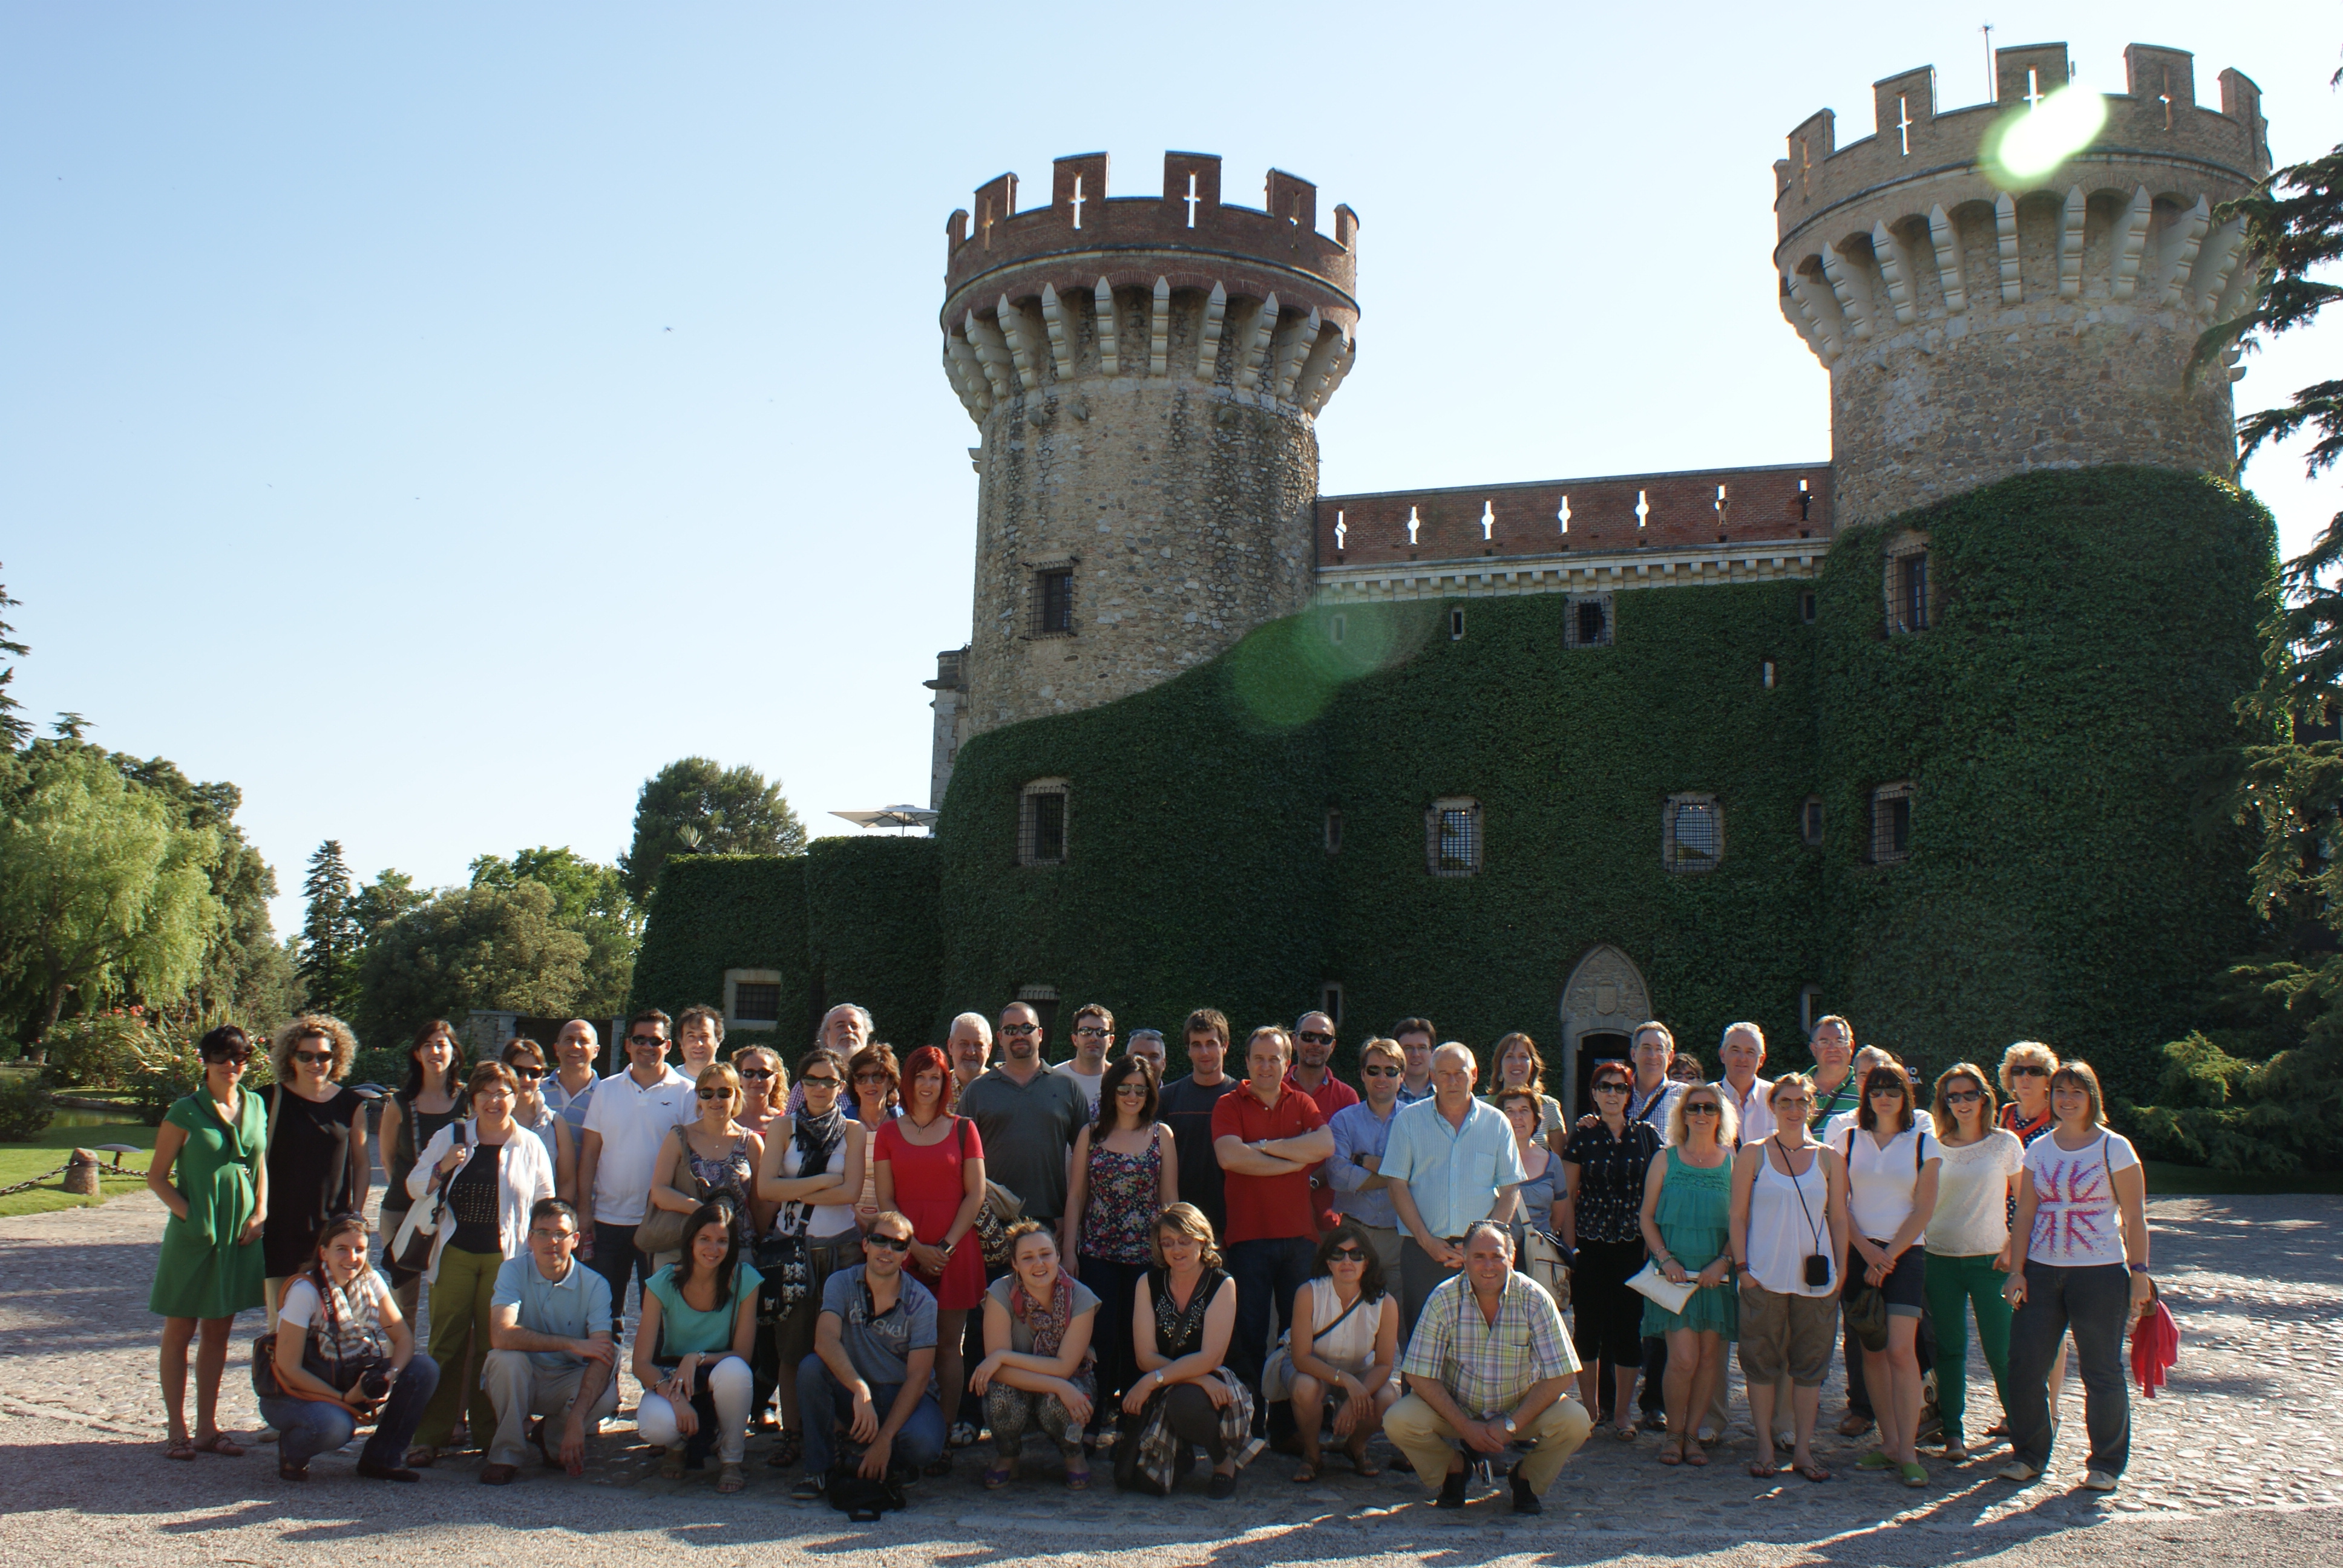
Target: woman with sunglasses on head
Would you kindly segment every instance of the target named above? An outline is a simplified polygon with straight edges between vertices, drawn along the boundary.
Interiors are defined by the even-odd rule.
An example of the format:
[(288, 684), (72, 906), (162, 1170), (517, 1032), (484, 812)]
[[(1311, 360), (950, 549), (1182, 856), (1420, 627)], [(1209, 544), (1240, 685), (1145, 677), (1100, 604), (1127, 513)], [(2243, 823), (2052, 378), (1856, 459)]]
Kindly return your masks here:
[[(377, 1226), (387, 1243), (394, 1243), (412, 1204), (407, 1181), (419, 1152), (443, 1128), (466, 1115), (462, 1050), (451, 1022), (435, 1018), (419, 1029), (409, 1044), (405, 1082), (383, 1103), (378, 1131), (387, 1179)], [(400, 1279), (398, 1271), (391, 1270), (395, 1296), (401, 1313), (411, 1322), (417, 1319), (422, 1277), (414, 1275)]]
[[(1757, 1449), (1747, 1473), (1765, 1480), (1777, 1473), (1775, 1437), (1786, 1414), (1792, 1418), (1794, 1467), (1808, 1482), (1827, 1482), (1832, 1473), (1815, 1461), (1811, 1444), (1838, 1328), (1838, 1260), (1845, 1254), (1847, 1233), (1845, 1172), (1839, 1155), (1808, 1138), (1806, 1116), (1817, 1095), (1810, 1077), (1787, 1072), (1764, 1090), (1773, 1131), (1737, 1151), (1734, 1167), (1730, 1241), (1739, 1277), (1739, 1352), (1752, 1411)], [(1789, 1383), (1788, 1412), (1778, 1410), (1783, 1382)]]
[(1653, 1261), (1669, 1282), (1699, 1287), (1680, 1312), (1670, 1312), (1654, 1301), (1644, 1302), (1642, 1336), (1664, 1335), (1668, 1342), (1664, 1387), (1667, 1431), (1660, 1453), (1661, 1463), (1705, 1466), (1708, 1458), (1694, 1438), (1698, 1413), (1707, 1410), (1718, 1380), (1725, 1376), (1725, 1347), (1738, 1337), (1738, 1310), (1729, 1246), (1733, 1161), (1737, 1126), (1731, 1105), (1711, 1083), (1688, 1084), (1671, 1111), (1669, 1146), (1651, 1161), (1639, 1220)]
[(1562, 1156), (1564, 1191), (1554, 1212), (1557, 1232), (1575, 1254), (1572, 1278), (1574, 1345), (1581, 1360), (1580, 1393), (1591, 1418), (1599, 1419), (1604, 1406), (1604, 1368), (1610, 1368), (1615, 1436), (1624, 1442), (1635, 1441), (1635, 1389), (1641, 1372), (1643, 1298), (1626, 1283), (1648, 1260), (1639, 1216), (1649, 1171), (1663, 1144), (1659, 1130), (1625, 1113), (1635, 1079), (1625, 1061), (1604, 1060), (1593, 1069), (1590, 1091), (1596, 1111), (1568, 1133)]
[(345, 1446), (361, 1424), (374, 1422), (377, 1429), (357, 1460), (357, 1475), (413, 1483), (420, 1477), (401, 1460), (439, 1381), (437, 1362), (417, 1352), (414, 1337), (381, 1275), (368, 1265), (367, 1223), (361, 1213), (334, 1215), (321, 1227), (310, 1266), (290, 1278), (280, 1306), (273, 1370), (281, 1393), (259, 1400), (262, 1416), (280, 1431), (278, 1475), (286, 1481), (307, 1481), (310, 1458)]
[(2097, 1074), (2086, 1061), (2069, 1059), (2048, 1076), (2054, 1130), (2027, 1149), (2020, 1177), (2011, 1270), (2003, 1292), (2014, 1308), (2007, 1386), (2013, 1459), (1999, 1473), (2003, 1480), (2029, 1483), (2047, 1469), (2056, 1436), (2047, 1382), (2061, 1342), (2071, 1328), (2084, 1386), (2089, 1453), (2082, 1486), (2096, 1492), (2116, 1491), (2127, 1462), (2130, 1440), (2128, 1385), (2123, 1354), (2126, 1327), (2155, 1308), (2156, 1290), (2150, 1275), (2144, 1169), (2129, 1141), (2108, 1129)]
[(739, 1079), (732, 1066), (719, 1061), (705, 1068), (695, 1082), (697, 1119), (669, 1131), (655, 1164), (649, 1195), (651, 1208), (689, 1215), (706, 1202), (721, 1199), (728, 1206), (741, 1244), (751, 1245), (755, 1235), (751, 1199), (763, 1151), (763, 1140), (740, 1125), (734, 1116), (742, 1101)]
[(667, 1450), (659, 1472), (666, 1480), (680, 1479), (687, 1465), (700, 1466), (712, 1448), (720, 1462), (717, 1492), (735, 1493), (745, 1484), (741, 1468), (755, 1382), (750, 1366), (761, 1275), (742, 1255), (738, 1229), (728, 1203), (720, 1199), (698, 1206), (686, 1222), (680, 1260), (655, 1271), (645, 1287), (631, 1368), (643, 1391), (637, 1411), (638, 1431), (646, 1442)]
[(431, 1355), (444, 1374), (418, 1425), (407, 1465), (427, 1468), (443, 1451), (453, 1452), (458, 1418), (468, 1416), (470, 1437), (485, 1445), (497, 1425), (494, 1407), (480, 1384), (480, 1371), (490, 1347), (489, 1321), (497, 1276), (504, 1261), (527, 1251), (530, 1212), (537, 1200), (555, 1196), (553, 1167), (538, 1138), (519, 1126), (513, 1114), (518, 1097), (518, 1080), (502, 1062), (486, 1061), (474, 1068), (466, 1091), (472, 1117), (441, 1129), (426, 1146), (407, 1178), (408, 1196), (418, 1201), (437, 1183), (442, 1188), (440, 1218), (423, 1279), (431, 1284)]
[(1073, 1261), (1079, 1279), (1101, 1302), (1096, 1332), (1092, 1336), (1099, 1397), (1091, 1416), (1091, 1441), (1111, 1445), (1111, 1408), (1140, 1374), (1130, 1328), (1135, 1287), (1152, 1264), (1150, 1239), (1159, 1214), (1178, 1200), (1178, 1163), (1174, 1134), (1156, 1118), (1161, 1102), (1155, 1069), (1145, 1060), (1128, 1056), (1111, 1062), (1102, 1073), (1098, 1120), (1077, 1133), (1072, 1148), (1068, 1198), (1060, 1249), (1062, 1256)]
[(1879, 1427), (1881, 1446), (1856, 1462), (1859, 1471), (1896, 1470), (1907, 1487), (1926, 1486), (1929, 1476), (1917, 1459), (1916, 1439), (1924, 1397), (1916, 1340), (1925, 1304), (1926, 1261), (1921, 1244), (1936, 1204), (1943, 1157), (1934, 1133), (1917, 1117), (1909, 1074), (1890, 1056), (1862, 1074), (1863, 1101), (1837, 1146), (1847, 1169), (1850, 1221), (1843, 1299), (1866, 1285), (1885, 1295), (1887, 1339), (1882, 1350), (1862, 1345), (1864, 1381)]
[(551, 1072), (544, 1049), (535, 1041), (518, 1035), (504, 1045), (498, 1058), (513, 1073), (518, 1087), (514, 1116), (517, 1125), (538, 1137), (554, 1169), (558, 1190), (567, 1190), (575, 1181), (576, 1149), (568, 1123), (548, 1103), (542, 1090)]
[[(940, 1410), (958, 1410), (964, 1381), (967, 1314), (984, 1301), (986, 1270), (974, 1223), (986, 1200), (984, 1150), (974, 1121), (948, 1110), (952, 1075), (948, 1057), (935, 1045), (912, 1050), (904, 1068), (902, 1114), (878, 1128), (875, 1141), (877, 1210), (901, 1213), (912, 1222), (915, 1237), (904, 1266), (936, 1298), (938, 1342), (936, 1373)], [(931, 1476), (950, 1473), (949, 1450), (927, 1465)]]
[(276, 1086), (268, 1091), (269, 1130), (266, 1142), (270, 1208), (262, 1236), (270, 1328), (275, 1328), (277, 1310), (289, 1280), (312, 1267), (319, 1235), (330, 1216), (365, 1211), (370, 1177), (364, 1098), (340, 1082), (349, 1070), (356, 1050), (356, 1039), (343, 1021), (322, 1014), (303, 1014), (280, 1027), (270, 1043), (270, 1061)]
[(2016, 1134), (1996, 1125), (1996, 1098), (1982, 1067), (1959, 1061), (1940, 1075), (1935, 1085), (1931, 1120), (1943, 1157), (1936, 1202), (1925, 1238), (1926, 1303), (1937, 1339), (1935, 1364), (1946, 1461), (1958, 1463), (1969, 1458), (1965, 1420), (1967, 1317), (1974, 1311), (1979, 1341), (2005, 1412), (2010, 1311), (2001, 1293), (2011, 1261), (2008, 1210), (2026, 1152)]
[(802, 1456), (804, 1430), (799, 1402), (796, 1369), (813, 1348), (824, 1287), (830, 1274), (862, 1262), (854, 1199), (862, 1188), (864, 1145), (859, 1126), (844, 1115), (844, 1060), (819, 1045), (798, 1060), (797, 1090), (804, 1097), (800, 1110), (772, 1123), (759, 1169), (758, 1195), (775, 1211), (759, 1256), (779, 1261), (786, 1298), (769, 1336), (770, 1360), (761, 1346), (755, 1360), (768, 1367), (759, 1381), (777, 1381), (783, 1431), (766, 1463), (778, 1470), (796, 1464)]
[(1382, 1473), (1367, 1457), (1368, 1443), (1402, 1392), (1396, 1371), (1400, 1353), (1398, 1302), (1385, 1285), (1381, 1261), (1371, 1238), (1355, 1221), (1343, 1220), (1319, 1239), (1312, 1276), (1294, 1297), (1292, 1324), (1263, 1373), (1264, 1400), (1289, 1399), (1302, 1450), (1302, 1462), (1292, 1478), (1297, 1484), (1315, 1482), (1325, 1469), (1321, 1443), (1325, 1404), (1334, 1402), (1333, 1430), (1355, 1472), (1370, 1479)]
[[(148, 1187), (169, 1211), (150, 1295), (150, 1311), (165, 1319), (159, 1367), (169, 1432), (166, 1457), (191, 1462), (200, 1452), (237, 1458), (245, 1449), (217, 1431), (218, 1385), (236, 1314), (264, 1304), (264, 1254), (260, 1240), (267, 1211), (266, 1101), (241, 1085), (252, 1048), (243, 1030), (228, 1024), (207, 1032), (197, 1044), (205, 1075), (196, 1090), (173, 1104), (158, 1128), (146, 1178)], [(187, 1347), (198, 1334), (196, 1425), (191, 1437), (185, 1417)]]

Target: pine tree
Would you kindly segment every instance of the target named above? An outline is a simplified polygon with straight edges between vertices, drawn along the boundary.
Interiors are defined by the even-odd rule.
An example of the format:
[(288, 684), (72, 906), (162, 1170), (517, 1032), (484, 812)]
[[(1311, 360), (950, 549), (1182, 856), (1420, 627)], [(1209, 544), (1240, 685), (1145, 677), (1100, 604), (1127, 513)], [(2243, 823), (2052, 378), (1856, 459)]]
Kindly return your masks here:
[(310, 1010), (343, 1013), (350, 1002), (364, 935), (355, 912), (353, 881), (338, 840), (326, 839), (309, 859), (304, 889), (308, 911), (298, 941), (297, 972), (306, 988)]
[[(13, 680), (15, 669), (11, 667), (0, 669), (0, 742), (11, 749), (22, 747), (31, 739), (31, 726), (18, 714), (19, 703), (6, 689)], [(13, 639), (11, 628), (0, 618), (0, 656), (19, 659), (28, 655), (29, 648)], [(4, 586), (0, 586), (0, 614), (20, 603), (6, 593)]]

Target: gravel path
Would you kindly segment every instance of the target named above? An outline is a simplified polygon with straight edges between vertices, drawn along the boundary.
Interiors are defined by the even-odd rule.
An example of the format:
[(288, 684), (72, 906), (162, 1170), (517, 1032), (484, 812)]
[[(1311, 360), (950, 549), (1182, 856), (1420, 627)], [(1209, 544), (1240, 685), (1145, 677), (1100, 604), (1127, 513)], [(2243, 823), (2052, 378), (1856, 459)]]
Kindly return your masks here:
[[(1826, 1485), (1746, 1478), (1747, 1431), (1737, 1427), (1704, 1472), (1659, 1468), (1653, 1437), (1632, 1448), (1598, 1438), (1566, 1467), (1540, 1520), (1515, 1523), (1496, 1494), (1458, 1514), (1437, 1514), (1393, 1454), (1378, 1481), (1342, 1473), (1294, 1487), (1290, 1457), (1264, 1454), (1229, 1503), (1122, 1498), (1102, 1479), (1083, 1495), (1064, 1493), (1052, 1464), (1029, 1462), (1023, 1483), (990, 1497), (975, 1486), (976, 1458), (963, 1454), (957, 1477), (916, 1485), (911, 1510), (866, 1529), (821, 1506), (793, 1503), (753, 1442), (749, 1491), (719, 1498), (704, 1476), (662, 1483), (626, 1421), (612, 1424), (581, 1483), (532, 1469), (502, 1492), (475, 1486), (478, 1458), (440, 1464), (413, 1488), (357, 1482), (342, 1456), (320, 1457), (307, 1488), (277, 1483), (266, 1447), (239, 1461), (163, 1462), (147, 1284), (164, 1211), (144, 1192), (90, 1210), (0, 1220), (0, 1562), (291, 1562), (316, 1546), (357, 1542), (377, 1561), (481, 1559), (523, 1530), (532, 1559), (564, 1563), (659, 1546), (794, 1560), (861, 1549), (903, 1562), (1073, 1559), (1116, 1548), (1145, 1563), (1486, 1562), (1530, 1552), (1549, 1562), (1886, 1563), (2112, 1563), (2147, 1552), (2192, 1563), (2333, 1561), (2343, 1554), (2343, 1263), (2331, 1241), (2343, 1198), (2166, 1199), (2151, 1205), (2161, 1279), (2183, 1330), (2183, 1356), (2163, 1397), (2135, 1403), (2134, 1462), (2123, 1491), (2110, 1500), (2068, 1490), (2080, 1465), (2079, 1425), (2056, 1458), (2056, 1484), (2017, 1489), (1990, 1479), (1999, 1452), (1961, 1467), (1932, 1462), (1933, 1484), (1918, 1492), (1851, 1472), (1856, 1443), (1832, 1436), (1822, 1447), (1841, 1478)], [(244, 1363), (259, 1315), (240, 1322), (223, 1395), (223, 1424), (232, 1431), (257, 1425)], [(1989, 1406), (1991, 1382), (1980, 1362), (1971, 1378)]]

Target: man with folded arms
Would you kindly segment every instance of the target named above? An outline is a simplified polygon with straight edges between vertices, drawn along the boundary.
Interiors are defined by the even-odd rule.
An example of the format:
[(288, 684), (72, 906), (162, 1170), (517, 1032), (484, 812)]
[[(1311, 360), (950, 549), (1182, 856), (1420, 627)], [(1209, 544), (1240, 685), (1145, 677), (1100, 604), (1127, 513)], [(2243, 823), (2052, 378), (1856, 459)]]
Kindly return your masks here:
[[(479, 1480), (485, 1484), (508, 1485), (516, 1475), (528, 1442), (534, 1441), (548, 1464), (558, 1463), (573, 1478), (584, 1473), (587, 1438), (618, 1405), (610, 1289), (601, 1275), (575, 1260), (579, 1233), (576, 1211), (561, 1199), (542, 1199), (532, 1207), (527, 1252), (501, 1263), (493, 1288), (489, 1322), (490, 1349), (484, 1359), (482, 1379), (498, 1421)], [(523, 1434), (530, 1416), (561, 1419), (558, 1459), (547, 1445), (541, 1422)]]
[(1484, 1219), (1469, 1225), (1464, 1240), (1464, 1272), (1435, 1289), (1399, 1368), (1409, 1391), (1385, 1416), (1384, 1431), (1427, 1485), (1439, 1485), (1437, 1507), (1462, 1508), (1473, 1462), (1496, 1457), (1515, 1441), (1532, 1440), (1535, 1446), (1512, 1468), (1513, 1510), (1519, 1515), (1543, 1513), (1542, 1495), (1591, 1432), (1591, 1418), (1567, 1390), (1580, 1365), (1551, 1296), (1513, 1267), (1511, 1234), (1503, 1224)]
[(1473, 1093), (1477, 1064), (1468, 1048), (1453, 1040), (1439, 1047), (1432, 1060), (1433, 1098), (1403, 1107), (1395, 1116), (1379, 1168), (1405, 1234), (1401, 1245), (1401, 1332), (1410, 1335), (1433, 1290), (1463, 1267), (1463, 1231), (1476, 1220), (1509, 1218), (1516, 1201), (1516, 1189), (1525, 1179), (1510, 1120)]
[[(1254, 1029), (1246, 1045), (1250, 1076), (1236, 1091), (1219, 1098), (1213, 1111), (1213, 1151), (1223, 1174), (1227, 1222), (1222, 1240), (1229, 1272), (1237, 1284), (1236, 1322), (1226, 1362), (1248, 1386), (1258, 1389), (1276, 1322), (1292, 1322), (1293, 1300), (1312, 1273), (1318, 1227), (1308, 1171), (1332, 1153), (1334, 1141), (1312, 1100), (1290, 1085), (1291, 1046), (1282, 1027)], [(1256, 1404), (1256, 1431), (1266, 1428), (1266, 1402)]]

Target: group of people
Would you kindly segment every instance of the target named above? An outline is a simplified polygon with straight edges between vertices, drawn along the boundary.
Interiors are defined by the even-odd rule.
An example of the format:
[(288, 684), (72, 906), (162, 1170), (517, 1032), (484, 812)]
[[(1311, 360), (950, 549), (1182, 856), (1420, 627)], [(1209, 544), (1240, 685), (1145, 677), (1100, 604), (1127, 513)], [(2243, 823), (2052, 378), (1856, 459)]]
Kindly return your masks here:
[[(2093, 1070), (2033, 1041), (2009, 1047), (1996, 1071), (1957, 1062), (1926, 1094), (1904, 1065), (1830, 1017), (1812, 1031), (1813, 1070), (1766, 1078), (1764, 1032), (1749, 1022), (1725, 1030), (1714, 1081), (1657, 1020), (1636, 1029), (1628, 1059), (1594, 1063), (1584, 1113), (1567, 1120), (1529, 1035), (1503, 1036), (1487, 1063), (1417, 1017), (1363, 1044), (1355, 1088), (1334, 1073), (1335, 1023), (1321, 1011), (1249, 1032), (1235, 1078), (1226, 1018), (1201, 1008), (1184, 1020), (1185, 1075), (1168, 1081), (1164, 1036), (1141, 1030), (1117, 1052), (1113, 1013), (1092, 1004), (1073, 1014), (1071, 1060), (1050, 1065), (1039, 1011), (1017, 1001), (899, 1060), (859, 1006), (838, 1006), (789, 1068), (762, 1044), (723, 1054), (723, 1018), (709, 1007), (628, 1020), (623, 1071), (598, 1077), (598, 1035), (584, 1020), (471, 1066), (444, 1020), (417, 1032), (404, 1084), (382, 1104), (382, 1252), (370, 1255), (366, 1102), (344, 1084), (356, 1043), (338, 1020), (309, 1014), (277, 1031), (266, 1094), (241, 1086), (254, 1044), (232, 1026), (204, 1037), (205, 1081), (166, 1117), (147, 1181), (170, 1211), (154, 1289), (172, 1458), (244, 1452), (216, 1423), (216, 1390), (236, 1312), (267, 1307), (254, 1379), (288, 1482), (371, 1422), (358, 1473), (407, 1481), (453, 1449), (485, 1448), (484, 1483), (509, 1484), (529, 1454), (577, 1476), (618, 1399), (621, 1349), (641, 1390), (634, 1420), (670, 1476), (716, 1462), (719, 1492), (740, 1491), (751, 1428), (776, 1424), (770, 1467), (803, 1467), (793, 1495), (950, 1470), (952, 1451), (990, 1442), (984, 1487), (1010, 1486), (1036, 1429), (1077, 1491), (1106, 1462), (1118, 1487), (1169, 1495), (1202, 1456), (1213, 1498), (1271, 1442), (1298, 1455), (1297, 1483), (1322, 1473), (1328, 1440), (1363, 1475), (1379, 1430), (1447, 1507), (1509, 1455), (1513, 1508), (1526, 1514), (1597, 1425), (1631, 1442), (1657, 1427), (1661, 1464), (1703, 1466), (1726, 1422), (1726, 1347), (1738, 1347), (1755, 1442), (1750, 1474), (1832, 1479), (1814, 1448), (1822, 1383), (1844, 1342), (1851, 1435), (1879, 1432), (1855, 1467), (1925, 1485), (1924, 1436), (1956, 1462), (1971, 1456), (1966, 1366), (1970, 1320), (1995, 1381), (2012, 1482), (2047, 1467), (2070, 1335), (2086, 1392), (2088, 1488), (2113, 1490), (2128, 1459), (2124, 1330), (2152, 1303), (2143, 1167), (2106, 1120)], [(196, 1420), (184, 1415), (188, 1345), (197, 1344)], [(408, 1327), (429, 1289), (429, 1352)]]

